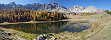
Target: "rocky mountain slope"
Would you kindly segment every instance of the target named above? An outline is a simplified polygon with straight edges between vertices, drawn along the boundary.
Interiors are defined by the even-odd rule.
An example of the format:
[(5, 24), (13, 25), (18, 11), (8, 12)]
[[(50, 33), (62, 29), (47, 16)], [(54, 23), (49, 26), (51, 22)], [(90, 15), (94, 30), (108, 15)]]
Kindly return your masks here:
[(58, 7), (61, 8), (65, 8), (66, 10), (66, 8), (56, 3), (43, 4), (35, 3), (23, 5), (19, 4), (14, 3), (16, 2), (12, 2), (8, 4), (0, 4), (0, 9), (4, 9), (17, 8), (22, 8), (32, 10), (48, 10), (57, 9)]
[(71, 12), (80, 13), (84, 12), (93, 13), (100, 13), (105, 12), (105, 10), (96, 8), (93, 6), (89, 6), (85, 8), (81, 6), (74, 6), (68, 10)]
[(0, 9), (5, 9), (18, 8), (22, 8), (32, 10), (49, 10), (47, 11), (51, 10), (49, 11), (55, 11), (69, 13), (70, 12), (79, 13), (83, 12), (96, 13), (100, 13), (105, 11), (102, 9), (95, 8), (94, 6), (89, 6), (85, 8), (81, 6), (76, 5), (78, 6), (74, 6), (71, 8), (67, 8), (58, 4), (59, 3), (49, 3), (45, 4), (35, 3), (23, 5), (19, 4), (14, 3), (16, 2), (12, 2), (8, 4), (0, 4)]
[(71, 8), (69, 8), (69, 11), (72, 12), (79, 13), (83, 11), (84, 9), (84, 7), (80, 6), (74, 6)]

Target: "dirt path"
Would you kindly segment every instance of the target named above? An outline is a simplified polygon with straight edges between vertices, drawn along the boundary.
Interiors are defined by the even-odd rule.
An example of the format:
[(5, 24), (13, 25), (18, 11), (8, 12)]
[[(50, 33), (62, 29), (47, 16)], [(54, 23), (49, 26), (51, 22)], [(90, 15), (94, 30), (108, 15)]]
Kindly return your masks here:
[(92, 37), (91, 37), (85, 40), (111, 40), (111, 20), (101, 31)]

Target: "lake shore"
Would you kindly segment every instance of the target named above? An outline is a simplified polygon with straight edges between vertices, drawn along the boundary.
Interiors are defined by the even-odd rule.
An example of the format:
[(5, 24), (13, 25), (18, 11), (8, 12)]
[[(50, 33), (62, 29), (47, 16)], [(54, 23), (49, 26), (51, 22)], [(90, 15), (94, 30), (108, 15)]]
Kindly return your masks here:
[(0, 23), (0, 25), (12, 24), (16, 24), (25, 23), (44, 23), (49, 22), (53, 22), (66, 21), (70, 21), (81, 22), (85, 21), (85, 22), (90, 20), (88, 19), (62, 19), (64, 20), (52, 21), (34, 21), (24, 22), (20, 22), (10, 23), (8, 22)]
[[(92, 27), (90, 29), (82, 31), (83, 32), (63, 32), (56, 34), (55, 33), (53, 37), (58, 39), (56, 40), (67, 40), (65, 39), (70, 40), (84, 40), (88, 39), (92, 37), (96, 34), (100, 32), (99, 31), (103, 30), (103, 29), (111, 19), (111, 18), (106, 18), (109, 17), (110, 17), (110, 15), (104, 14), (94, 14), (96, 15), (88, 16), (78, 16), (78, 18), (76, 17), (72, 19), (68, 19), (67, 21), (73, 21), (78, 22), (79, 20), (79, 22), (83, 21), (87, 21), (91, 23), (92, 23)], [(18, 35), (24, 35), (25, 36), (27, 34), (27, 35), (26, 39), (27, 38), (33, 39), (29, 37), (28, 38), (28, 34), (29, 36), (33, 35), (33, 38), (37, 36), (34, 36), (34, 34), (23, 33), (25, 32), (19, 32)], [(102, 19), (101, 16), (104, 16)], [(27, 22), (30, 23), (34, 23), (32, 22)], [(15, 32), (17, 31), (16, 29)], [(62, 21), (64, 21), (63, 19)], [(26, 21), (25, 23), (27, 23)], [(39, 23), (41, 23), (40, 21)], [(95, 17), (96, 16), (98, 17)], [(37, 22), (36, 21), (36, 23), (37, 23)], [(10, 29), (9, 28), (9, 30), (10, 30)], [(23, 38), (24, 38), (24, 37), (23, 37)]]
[[(88, 19), (68, 19), (67, 21), (70, 21), (70, 22), (77, 22), (78, 23), (78, 22), (89, 22), (89, 20)], [(17, 35), (22, 35), (23, 34), (23, 35), (28, 33), (19, 32)], [(69, 32), (65, 32), (65, 33), (68, 33), (66, 35), (69, 34)], [(60, 21), (66, 21), (66, 20), (60, 20)], [(55, 21), (50, 21), (50, 22), (55, 22)], [(61, 35), (61, 34), (64, 33), (63, 31), (61, 34), (58, 34)], [(28, 34), (28, 35), (33, 35), (33, 34)], [(57, 36), (57, 34), (54, 34), (55, 36)], [(42, 23), (43, 21), (42, 22), (39, 22), (39, 23)], [(32, 24), (33, 22), (31, 22)], [(49, 22), (49, 21), (46, 21)], [(17, 31), (17, 30), (14, 30)], [(58, 22), (58, 21), (57, 21)], [(26, 22), (25, 22), (26, 23)], [(30, 22), (29, 22), (30, 23)], [(37, 22), (38, 23), (38, 22)], [(9, 29), (10, 30), (10, 29)], [(22, 34), (21, 33), (22, 33)], [(75, 34), (75, 33), (74, 34)], [(29, 37), (29, 36), (28, 36)], [(24, 37), (23, 38), (24, 38)], [(56, 37), (55, 37), (56, 38)], [(31, 38), (32, 39), (32, 38)]]

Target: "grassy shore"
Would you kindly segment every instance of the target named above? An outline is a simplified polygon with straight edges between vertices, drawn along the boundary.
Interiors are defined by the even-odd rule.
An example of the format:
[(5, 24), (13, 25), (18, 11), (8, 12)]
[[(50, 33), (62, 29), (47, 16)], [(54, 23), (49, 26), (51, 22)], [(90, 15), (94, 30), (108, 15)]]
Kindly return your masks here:
[(2, 28), (0, 27), (1, 30), (8, 31), (11, 33), (13, 33), (17, 36), (15, 37), (19, 37), (16, 39), (20, 39), (31, 40), (35, 37), (39, 35), (37, 34), (26, 33), (24, 32), (12, 29), (8, 29)]

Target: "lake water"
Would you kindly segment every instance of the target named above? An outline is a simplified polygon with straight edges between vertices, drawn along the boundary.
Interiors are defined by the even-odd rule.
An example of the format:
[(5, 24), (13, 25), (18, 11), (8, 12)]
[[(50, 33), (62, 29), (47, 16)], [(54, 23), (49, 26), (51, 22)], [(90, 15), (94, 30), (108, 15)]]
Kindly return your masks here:
[(92, 26), (90, 23), (86, 22), (75, 22), (77, 23), (73, 22), (64, 21), (61, 21), (57, 22), (51, 22), (37, 23), (28, 23), (14, 24), (0, 25), (0, 27), (3, 27), (9, 29), (13, 29), (21, 31), (28, 33), (40, 34), (49, 33), (58, 33), (66, 31), (69, 32), (80, 32), (89, 28)]

